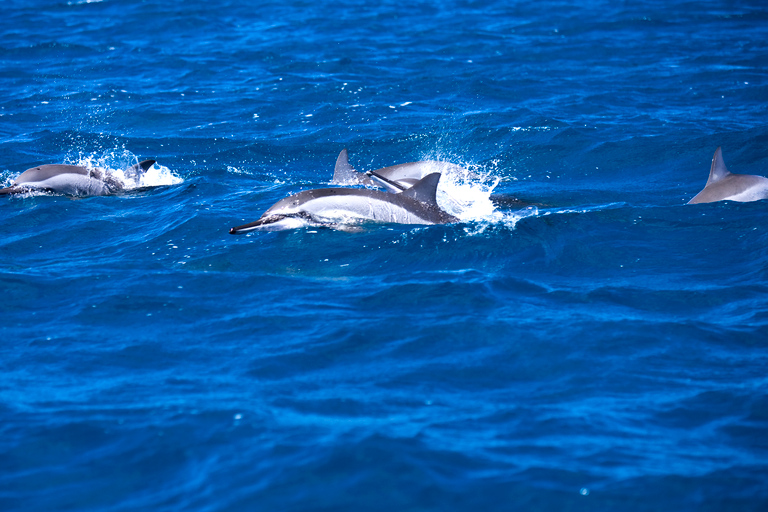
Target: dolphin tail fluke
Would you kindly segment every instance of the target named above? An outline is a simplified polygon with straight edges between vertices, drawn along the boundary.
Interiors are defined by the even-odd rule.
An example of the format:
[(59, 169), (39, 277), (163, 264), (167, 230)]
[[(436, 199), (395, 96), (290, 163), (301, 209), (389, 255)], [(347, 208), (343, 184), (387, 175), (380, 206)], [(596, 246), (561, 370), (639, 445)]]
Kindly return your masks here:
[(429, 205), (437, 205), (436, 194), (437, 188), (441, 175), (439, 172), (435, 172), (426, 176), (417, 182), (411, 187), (401, 193), (403, 196), (407, 196)]
[(721, 147), (718, 147), (715, 152), (712, 161), (709, 177), (706, 186), (721, 180), (730, 174), (723, 160)]

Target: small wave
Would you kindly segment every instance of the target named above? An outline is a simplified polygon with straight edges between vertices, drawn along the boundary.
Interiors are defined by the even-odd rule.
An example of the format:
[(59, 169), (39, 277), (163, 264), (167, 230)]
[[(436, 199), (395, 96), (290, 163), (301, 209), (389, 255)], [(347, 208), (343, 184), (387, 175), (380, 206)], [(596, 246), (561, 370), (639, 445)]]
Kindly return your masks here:
[(614, 202), (598, 205), (591, 205), (579, 207), (571, 207), (546, 210), (542, 215), (571, 214), (589, 213), (622, 208), (628, 206), (628, 203), (624, 202)]
[(492, 215), (483, 218), (471, 223), (464, 227), (464, 231), (468, 236), (484, 235), (490, 228), (502, 227), (508, 229), (515, 229), (518, 222), (526, 218), (535, 217), (541, 215), (537, 206), (529, 206), (519, 210), (513, 211), (505, 211), (495, 210)]

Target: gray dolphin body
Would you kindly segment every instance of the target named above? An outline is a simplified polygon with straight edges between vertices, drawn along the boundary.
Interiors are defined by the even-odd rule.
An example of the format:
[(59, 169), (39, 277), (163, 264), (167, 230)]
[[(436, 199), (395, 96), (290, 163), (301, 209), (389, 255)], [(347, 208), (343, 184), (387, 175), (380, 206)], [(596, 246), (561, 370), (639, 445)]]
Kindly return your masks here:
[(448, 162), (427, 160), (400, 164), (362, 173), (354, 169), (349, 162), (347, 148), (340, 152), (335, 165), (332, 183), (345, 185), (356, 184), (381, 187), (390, 192), (398, 193), (410, 187), (430, 174), (447, 172), (452, 170), (466, 173), (470, 172), (460, 166)]
[[(122, 191), (124, 187), (121, 181), (100, 169), (90, 169), (80, 166), (60, 164), (49, 164), (28, 169), (15, 179), (12, 186), (0, 190), (0, 195), (7, 195), (28, 192), (33, 189), (74, 196), (97, 196), (113, 194)], [(125, 174), (134, 174), (141, 170), (146, 171), (154, 164), (156, 160), (146, 160), (127, 169)]]
[(768, 179), (761, 176), (729, 173), (722, 158), (721, 146), (714, 153), (708, 180), (703, 190), (689, 201), (688, 204), (706, 203), (727, 200), (743, 202), (755, 201), (768, 198)]
[(257, 221), (231, 228), (230, 234), (240, 234), (255, 230), (276, 230), (291, 229), (309, 225), (320, 226), (336, 226), (351, 222), (370, 221), (388, 223), (413, 224), (443, 224), (459, 221), (444, 211), (436, 203), (436, 190), (440, 177), (440, 173), (433, 173), (426, 176), (402, 193), (393, 194), (378, 190), (343, 188), (328, 188), (307, 190), (280, 200), (266, 211)]

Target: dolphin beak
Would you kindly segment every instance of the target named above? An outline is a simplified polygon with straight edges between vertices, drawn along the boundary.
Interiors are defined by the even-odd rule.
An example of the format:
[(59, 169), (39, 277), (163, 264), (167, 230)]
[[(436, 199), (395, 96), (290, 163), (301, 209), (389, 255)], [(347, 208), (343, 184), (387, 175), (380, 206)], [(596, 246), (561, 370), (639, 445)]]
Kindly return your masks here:
[[(247, 233), (254, 230), (275, 231), (292, 227), (296, 227), (297, 221), (292, 216), (276, 214), (272, 214), (267, 216), (263, 216), (258, 220), (239, 226), (234, 227), (229, 230), (229, 233), (234, 235)], [(305, 224), (303, 221), (299, 221), (298, 224)], [(290, 226), (285, 226), (286, 222)]]
[(259, 228), (257, 227), (263, 224), (262, 218), (256, 221), (246, 224), (240, 226), (232, 227), (228, 232), (233, 235), (242, 234), (246, 233), (250, 231)]
[(253, 222), (239, 226), (233, 227), (228, 231), (233, 235), (246, 233), (254, 230), (265, 231), (279, 231), (299, 228), (314, 225), (310, 217), (305, 214), (268, 214)]

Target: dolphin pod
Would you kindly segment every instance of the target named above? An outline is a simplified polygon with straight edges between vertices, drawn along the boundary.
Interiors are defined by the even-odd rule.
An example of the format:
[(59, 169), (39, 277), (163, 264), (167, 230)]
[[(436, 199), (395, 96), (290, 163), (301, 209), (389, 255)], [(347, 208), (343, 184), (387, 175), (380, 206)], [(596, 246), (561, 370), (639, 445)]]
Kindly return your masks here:
[(727, 200), (743, 202), (755, 201), (768, 198), (768, 179), (761, 176), (729, 173), (723, 160), (721, 147), (718, 147), (714, 154), (708, 180), (703, 190), (689, 201), (688, 204), (706, 203)]
[[(369, 187), (380, 187), (387, 191), (345, 188), (329, 188), (309, 190), (284, 198), (271, 207), (256, 221), (229, 229), (231, 234), (240, 234), (255, 230), (270, 230), (289, 229), (310, 225), (337, 226), (353, 220), (360, 220), (410, 224), (440, 224), (454, 222), (459, 220), (439, 208), (435, 200), (436, 189), (441, 173), (449, 170), (467, 172), (464, 168), (448, 162), (432, 161), (422, 161), (406, 163), (360, 173), (349, 163), (348, 152), (346, 148), (340, 152), (335, 165), (332, 183), (339, 185), (363, 185)], [(687, 203), (692, 204), (725, 200), (744, 201), (754, 201), (768, 198), (768, 179), (760, 176), (735, 174), (729, 172), (724, 164), (721, 148), (717, 147), (713, 158), (708, 181), (704, 189)], [(523, 201), (513, 198), (506, 203), (512, 205), (525, 205)]]
[[(290, 229), (305, 226), (327, 226), (340, 227), (353, 223), (368, 221), (408, 224), (441, 224), (457, 222), (457, 218), (442, 210), (436, 202), (436, 189), (443, 172), (470, 173), (467, 169), (448, 162), (430, 160), (405, 163), (365, 172), (356, 171), (349, 162), (347, 149), (343, 149), (337, 158), (332, 183), (338, 185), (363, 185), (367, 187), (378, 187), (384, 190), (339, 187), (306, 190), (280, 200), (267, 210), (258, 220), (229, 229), (232, 235), (257, 230), (273, 230)], [(49, 164), (28, 169), (16, 178), (11, 186), (0, 189), (0, 195), (9, 195), (38, 190), (73, 196), (97, 196), (114, 194), (124, 190), (123, 182), (101, 169), (89, 169), (78, 165)], [(715, 151), (706, 185), (688, 204), (706, 203), (727, 200), (746, 202), (768, 199), (768, 178), (755, 175), (729, 173), (722, 156), (722, 150), (719, 146)], [(155, 164), (155, 160), (146, 160), (124, 170), (129, 175), (148, 170)], [(494, 202), (508, 206), (523, 206), (529, 204), (514, 198), (498, 201), (491, 197)]]
[[(122, 182), (105, 171), (100, 169), (89, 169), (82, 166), (59, 164), (48, 164), (26, 170), (16, 178), (10, 187), (0, 189), (0, 195), (5, 195), (23, 193), (32, 190), (40, 190), (72, 196), (100, 196), (114, 194), (125, 189)], [(156, 160), (145, 160), (125, 170), (125, 174), (134, 174), (141, 170), (146, 171), (153, 166)]]

